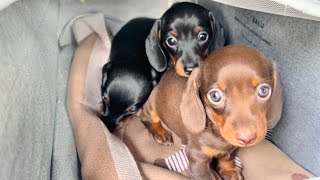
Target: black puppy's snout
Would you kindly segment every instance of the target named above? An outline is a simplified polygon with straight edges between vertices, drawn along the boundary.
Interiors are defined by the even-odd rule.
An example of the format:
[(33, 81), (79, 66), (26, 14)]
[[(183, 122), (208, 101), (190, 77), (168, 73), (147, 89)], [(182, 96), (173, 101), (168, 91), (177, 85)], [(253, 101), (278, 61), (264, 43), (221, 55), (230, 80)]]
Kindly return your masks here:
[(197, 65), (199, 64), (192, 64), (194, 65), (189, 65), (184, 67), (184, 70), (187, 75), (190, 75), (193, 69), (199, 66)]

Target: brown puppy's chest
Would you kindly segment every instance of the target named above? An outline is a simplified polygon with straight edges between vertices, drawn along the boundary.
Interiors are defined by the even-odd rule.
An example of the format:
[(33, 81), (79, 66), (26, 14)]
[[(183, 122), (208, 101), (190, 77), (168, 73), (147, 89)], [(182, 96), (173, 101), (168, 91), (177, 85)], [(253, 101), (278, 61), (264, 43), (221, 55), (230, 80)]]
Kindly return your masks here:
[(209, 129), (209, 127), (199, 134), (190, 135), (188, 141), (188, 148), (190, 148), (196, 150), (197, 152), (201, 151), (202, 153), (208, 157), (216, 157), (223, 156), (227, 154), (229, 154), (234, 151), (237, 147), (234, 146), (230, 144), (223, 139), (219, 133), (216, 133), (215, 130), (211, 129)]

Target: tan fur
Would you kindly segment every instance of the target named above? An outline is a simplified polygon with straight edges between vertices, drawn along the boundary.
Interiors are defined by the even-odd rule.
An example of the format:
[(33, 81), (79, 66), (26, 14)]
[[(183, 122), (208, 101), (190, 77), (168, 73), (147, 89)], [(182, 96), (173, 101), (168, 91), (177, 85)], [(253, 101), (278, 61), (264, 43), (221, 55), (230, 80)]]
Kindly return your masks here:
[(170, 34), (171, 34), (175, 37), (178, 37), (179, 35), (177, 31), (175, 30), (171, 31)]
[(176, 71), (177, 74), (183, 77), (187, 77), (190, 76), (186, 74), (184, 70), (183, 64), (182, 63), (182, 59), (176, 59), (170, 55), (172, 62), (173, 60), (174, 67)]
[(202, 152), (207, 156), (216, 157), (217, 157), (221, 155), (226, 154), (226, 152), (224, 151), (219, 150), (206, 146), (205, 146), (201, 147)]
[(193, 30), (195, 34), (198, 34), (202, 29), (200, 26), (196, 26)]

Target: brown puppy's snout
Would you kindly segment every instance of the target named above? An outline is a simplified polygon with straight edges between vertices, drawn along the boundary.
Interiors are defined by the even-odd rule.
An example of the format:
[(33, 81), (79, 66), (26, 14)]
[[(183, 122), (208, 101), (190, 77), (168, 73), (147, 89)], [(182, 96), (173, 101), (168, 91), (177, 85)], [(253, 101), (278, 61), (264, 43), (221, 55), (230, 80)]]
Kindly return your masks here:
[(242, 145), (246, 145), (253, 144), (257, 138), (257, 136), (256, 132), (255, 132), (248, 130), (241, 130), (237, 132), (236, 133), (236, 137), (239, 143), (240, 144)]

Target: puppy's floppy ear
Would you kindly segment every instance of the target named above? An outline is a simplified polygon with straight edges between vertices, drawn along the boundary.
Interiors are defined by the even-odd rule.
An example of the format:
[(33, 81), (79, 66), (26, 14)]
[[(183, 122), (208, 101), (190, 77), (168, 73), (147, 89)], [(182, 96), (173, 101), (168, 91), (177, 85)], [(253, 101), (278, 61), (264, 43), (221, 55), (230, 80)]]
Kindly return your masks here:
[(181, 116), (184, 124), (188, 130), (192, 133), (199, 133), (205, 129), (206, 120), (206, 116), (203, 104), (199, 96), (199, 92), (200, 82), (199, 80), (201, 72), (200, 72), (199, 68), (195, 68), (192, 72), (188, 79), (186, 90), (184, 92), (182, 97), (182, 101), (180, 105)]
[(272, 64), (272, 79), (273, 83), (272, 94), (270, 100), (269, 108), (267, 112), (267, 118), (268, 128), (272, 128), (277, 124), (280, 119), (282, 113), (283, 101), (282, 87), (280, 79), (278, 75), (276, 64), (273, 61)]
[(211, 23), (211, 27), (212, 29), (213, 35), (211, 39), (211, 41), (208, 48), (208, 53), (210, 53), (215, 50), (219, 48), (224, 46), (225, 44), (225, 34), (224, 30), (222, 26), (215, 18), (212, 13), (213, 12), (209, 12), (209, 18)]
[(163, 72), (165, 69), (167, 65), (167, 62), (166, 57), (161, 47), (160, 42), (160, 34), (161, 22), (160, 20), (156, 20), (145, 42), (146, 49), (146, 53), (150, 62), (151, 66), (159, 72)]
[(105, 64), (102, 69), (102, 80), (101, 87), (103, 87), (107, 79), (107, 73), (111, 66), (111, 62), (109, 62)]

